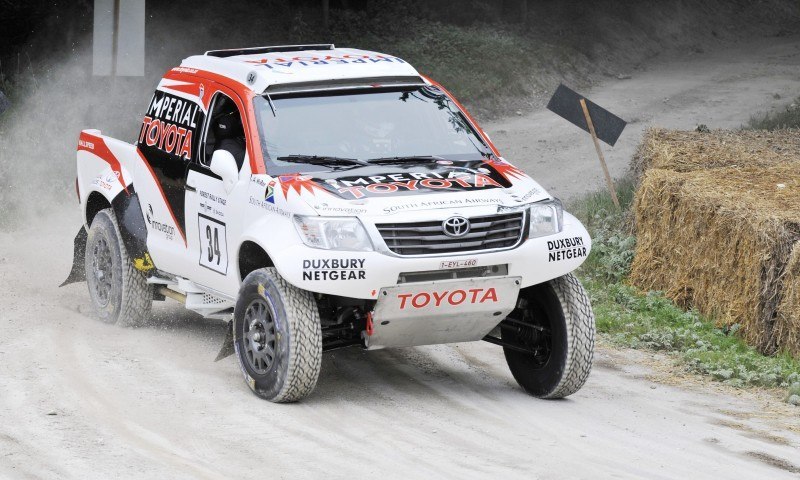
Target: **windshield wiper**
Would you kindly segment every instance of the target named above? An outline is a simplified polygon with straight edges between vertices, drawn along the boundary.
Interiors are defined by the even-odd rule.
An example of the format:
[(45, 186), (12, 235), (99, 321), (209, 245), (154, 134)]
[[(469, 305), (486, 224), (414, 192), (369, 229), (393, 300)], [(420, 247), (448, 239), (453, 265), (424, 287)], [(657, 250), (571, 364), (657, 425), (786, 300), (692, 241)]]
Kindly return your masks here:
[(422, 163), (431, 163), (442, 160), (444, 158), (428, 155), (422, 156), (406, 156), (384, 157), (365, 160), (369, 164), (385, 164)]
[(297, 163), (303, 163), (315, 165), (327, 165), (331, 166), (354, 165), (367, 165), (364, 161), (352, 158), (347, 158), (330, 156), (329, 156), (294, 154), (294, 155), (276, 157), (278, 161)]

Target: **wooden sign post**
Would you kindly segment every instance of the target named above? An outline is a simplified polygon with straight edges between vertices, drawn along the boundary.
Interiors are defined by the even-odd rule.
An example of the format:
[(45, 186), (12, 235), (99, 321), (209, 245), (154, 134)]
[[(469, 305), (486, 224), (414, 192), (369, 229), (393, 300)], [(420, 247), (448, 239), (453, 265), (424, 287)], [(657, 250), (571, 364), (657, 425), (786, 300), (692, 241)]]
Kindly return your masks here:
[(607, 186), (612, 198), (613, 202), (618, 209), (621, 209), (614, 185), (611, 177), (596, 134), (595, 129), (584, 98), (580, 98), (580, 104), (583, 112), (599, 159), (603, 170)]
[(608, 167), (598, 141), (603, 141), (612, 146), (615, 144), (627, 123), (607, 110), (595, 104), (576, 92), (564, 86), (560, 85), (549, 102), (547, 108), (582, 129), (590, 133), (601, 165), (609, 192), (616, 207), (621, 208)]

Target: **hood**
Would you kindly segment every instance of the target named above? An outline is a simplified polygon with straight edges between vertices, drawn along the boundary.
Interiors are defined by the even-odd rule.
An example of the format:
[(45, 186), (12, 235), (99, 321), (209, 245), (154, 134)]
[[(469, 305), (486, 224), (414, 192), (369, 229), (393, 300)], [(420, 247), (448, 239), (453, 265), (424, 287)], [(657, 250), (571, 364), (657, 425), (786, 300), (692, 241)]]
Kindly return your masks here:
[(372, 165), (322, 172), (282, 175), (275, 178), (276, 190), (282, 191), (289, 207), (293, 201), (301, 199), (320, 215), (348, 216), (364, 214), (385, 215), (403, 211), (442, 208), (496, 205), (513, 206), (549, 198), (548, 194), (538, 184), (516, 167), (502, 160), (481, 160), (470, 162), (452, 162), (444, 160), (433, 163), (394, 165)]

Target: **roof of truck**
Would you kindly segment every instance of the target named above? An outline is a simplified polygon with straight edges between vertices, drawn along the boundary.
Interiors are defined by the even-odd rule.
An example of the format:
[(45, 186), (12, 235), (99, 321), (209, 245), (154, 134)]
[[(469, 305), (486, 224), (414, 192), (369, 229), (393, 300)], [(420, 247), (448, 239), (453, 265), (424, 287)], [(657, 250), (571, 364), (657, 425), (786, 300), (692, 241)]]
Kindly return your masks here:
[(179, 69), (193, 69), (207, 71), (228, 77), (243, 84), (257, 93), (262, 93), (271, 85), (339, 80), (390, 77), (399, 78), (408, 78), (415, 77), (421, 82), (420, 75), (412, 66), (396, 56), (363, 50), (347, 48), (337, 48), (332, 44), (319, 44), (315, 45), (300, 45), (278, 46), (209, 51), (202, 55), (191, 56), (183, 60)]

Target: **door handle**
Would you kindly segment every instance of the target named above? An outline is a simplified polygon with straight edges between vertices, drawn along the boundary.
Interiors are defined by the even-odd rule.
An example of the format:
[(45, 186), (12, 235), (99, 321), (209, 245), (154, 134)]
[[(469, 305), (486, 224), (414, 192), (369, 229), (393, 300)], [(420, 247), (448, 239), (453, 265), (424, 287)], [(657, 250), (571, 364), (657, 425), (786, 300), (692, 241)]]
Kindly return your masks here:
[(195, 180), (193, 179), (187, 179), (187, 184), (186, 182), (185, 190), (192, 192), (196, 192)]

